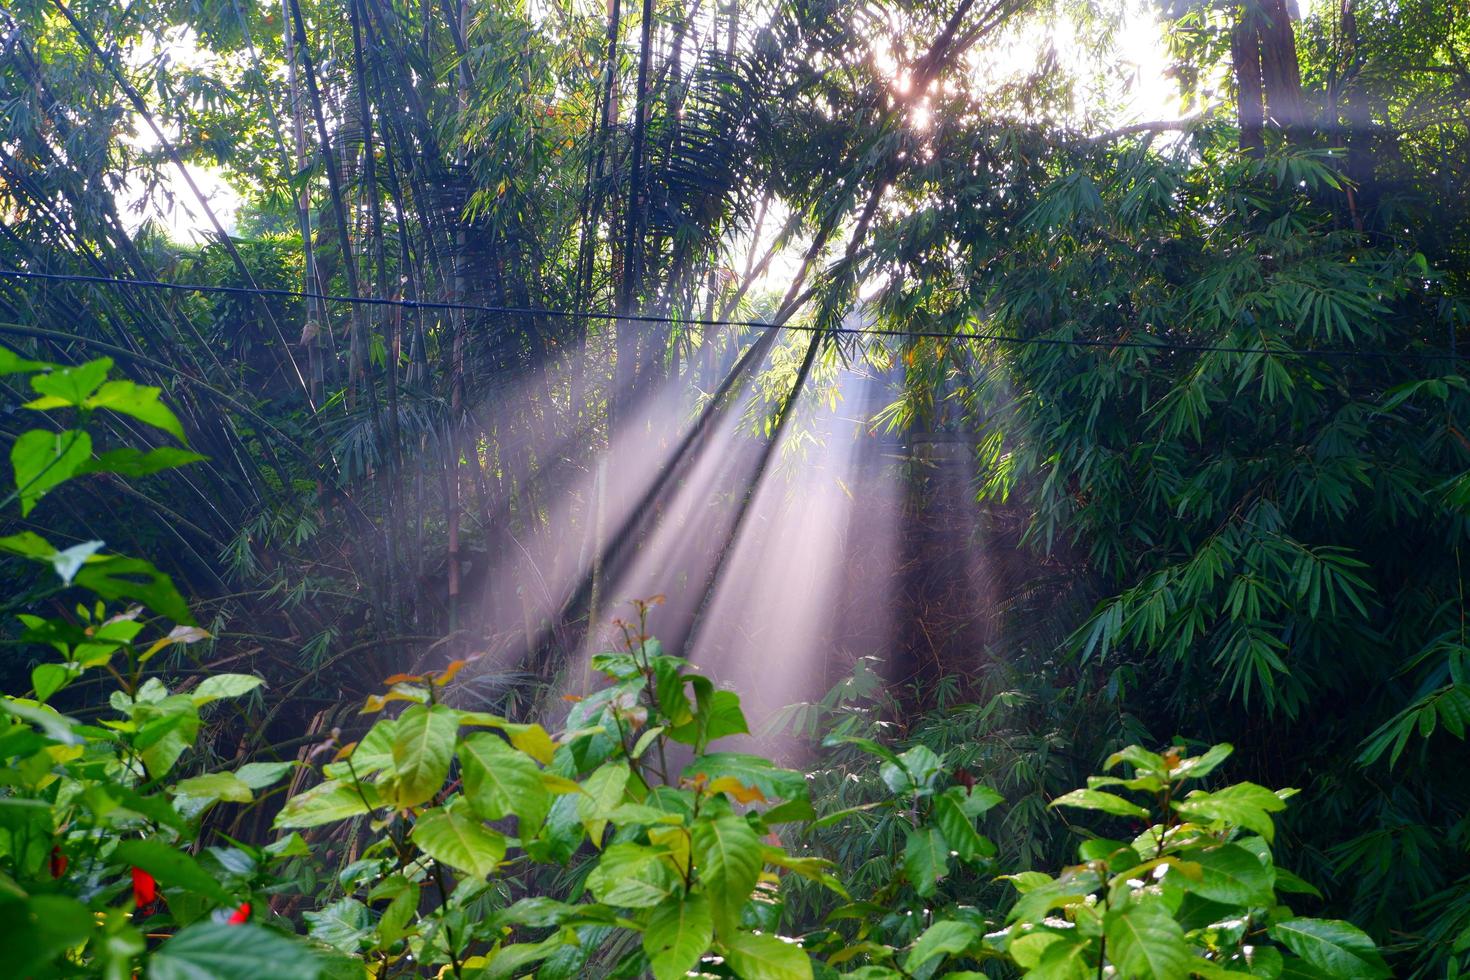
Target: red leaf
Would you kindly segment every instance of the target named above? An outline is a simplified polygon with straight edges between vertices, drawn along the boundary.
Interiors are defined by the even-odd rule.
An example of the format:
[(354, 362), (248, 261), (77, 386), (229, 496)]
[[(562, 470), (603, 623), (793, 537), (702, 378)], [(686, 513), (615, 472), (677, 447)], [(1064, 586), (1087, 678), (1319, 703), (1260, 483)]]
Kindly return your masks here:
[(149, 873), (137, 867), (131, 868), (133, 894), (135, 903), (140, 908), (150, 904), (156, 900), (157, 896), (156, 881)]

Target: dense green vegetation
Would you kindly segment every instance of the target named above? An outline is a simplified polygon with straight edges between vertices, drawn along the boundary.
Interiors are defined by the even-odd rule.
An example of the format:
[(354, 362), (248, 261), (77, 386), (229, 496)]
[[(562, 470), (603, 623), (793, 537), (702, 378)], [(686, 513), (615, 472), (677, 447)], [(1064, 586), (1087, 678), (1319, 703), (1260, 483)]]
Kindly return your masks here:
[[(1470, 656), (1461, 547), (1470, 533), (1470, 393), (1458, 357), (1470, 323), (1470, 25), (1452, 3), (1169, 3), (1155, 9), (1175, 85), (1193, 114), (1136, 122), (1108, 38), (1124, 8), (1011, 0), (860, 4), (318, 0), (118, 4), (21, 0), (0, 11), (0, 428), (12, 469), (3, 506), (4, 652), (0, 654), (0, 951), (24, 976), (743, 976), (1455, 976), (1470, 967)], [(196, 234), (145, 220), (172, 195)], [(223, 180), (239, 209), (200, 192)]]

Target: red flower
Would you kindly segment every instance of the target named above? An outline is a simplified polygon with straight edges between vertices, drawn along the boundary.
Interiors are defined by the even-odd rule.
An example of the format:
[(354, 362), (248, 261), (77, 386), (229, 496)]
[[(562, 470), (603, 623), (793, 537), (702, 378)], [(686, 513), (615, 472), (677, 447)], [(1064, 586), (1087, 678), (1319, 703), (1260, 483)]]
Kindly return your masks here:
[(148, 872), (136, 867), (131, 868), (133, 894), (135, 903), (140, 908), (154, 902), (157, 898), (157, 889), (155, 880)]
[(49, 861), (49, 868), (51, 876), (55, 879), (61, 878), (65, 872), (69, 862), (67, 857), (62, 851), (58, 844), (51, 849)]
[(227, 921), (229, 925), (238, 925), (248, 922), (251, 912), (251, 906), (249, 902), (245, 902), (240, 905), (229, 917)]

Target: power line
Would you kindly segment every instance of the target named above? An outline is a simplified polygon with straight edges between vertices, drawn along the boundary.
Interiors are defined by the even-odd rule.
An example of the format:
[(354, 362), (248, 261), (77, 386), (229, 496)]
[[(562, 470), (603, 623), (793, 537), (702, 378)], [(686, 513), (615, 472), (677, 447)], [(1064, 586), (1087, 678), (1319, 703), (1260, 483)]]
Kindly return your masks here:
[(611, 312), (461, 303), (337, 295), (285, 289), (215, 285), (0, 269), (0, 278), (77, 283), (123, 288), (142, 288), (195, 293), (270, 297), (419, 310), (465, 311), (509, 315), (540, 316), (581, 320), (622, 321), (688, 326), (747, 328), (821, 333), (834, 335), (990, 341), (1017, 346), (1067, 346), (1087, 348), (1128, 349), (1205, 353), (1252, 354), (1303, 358), (1322, 357), (1388, 359), (1454, 360), (1454, 354), (1425, 351), (1387, 351), (1340, 349), (1273, 349), (1146, 340), (1039, 337), (1022, 337), (974, 331), (902, 330), (839, 326), (830, 327), (749, 320), (709, 318), (685, 318), (646, 314), (621, 315)]

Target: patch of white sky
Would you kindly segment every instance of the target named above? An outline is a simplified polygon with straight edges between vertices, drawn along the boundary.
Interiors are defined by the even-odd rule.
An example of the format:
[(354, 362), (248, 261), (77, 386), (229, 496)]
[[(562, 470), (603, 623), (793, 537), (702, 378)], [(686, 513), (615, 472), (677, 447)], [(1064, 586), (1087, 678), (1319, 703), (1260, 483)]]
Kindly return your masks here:
[[(179, 243), (199, 243), (214, 233), (212, 222), (195, 194), (173, 164), (164, 157), (158, 165), (156, 182), (135, 171), (127, 174), (122, 193), (121, 214), (132, 232), (150, 221)], [(221, 70), (219, 57), (198, 45), (195, 33), (188, 27), (169, 28), (161, 37), (147, 35), (126, 55), (129, 65), (136, 68), (162, 60), (176, 74)], [(208, 207), (228, 233), (234, 233), (243, 202), (242, 193), (228, 181), (223, 169), (215, 165), (185, 161), (184, 166)], [(159, 140), (146, 121), (134, 113), (132, 130), (122, 136), (123, 142), (135, 148), (153, 153), (160, 149)], [(173, 142), (181, 137), (176, 127), (158, 122), (166, 138)]]

